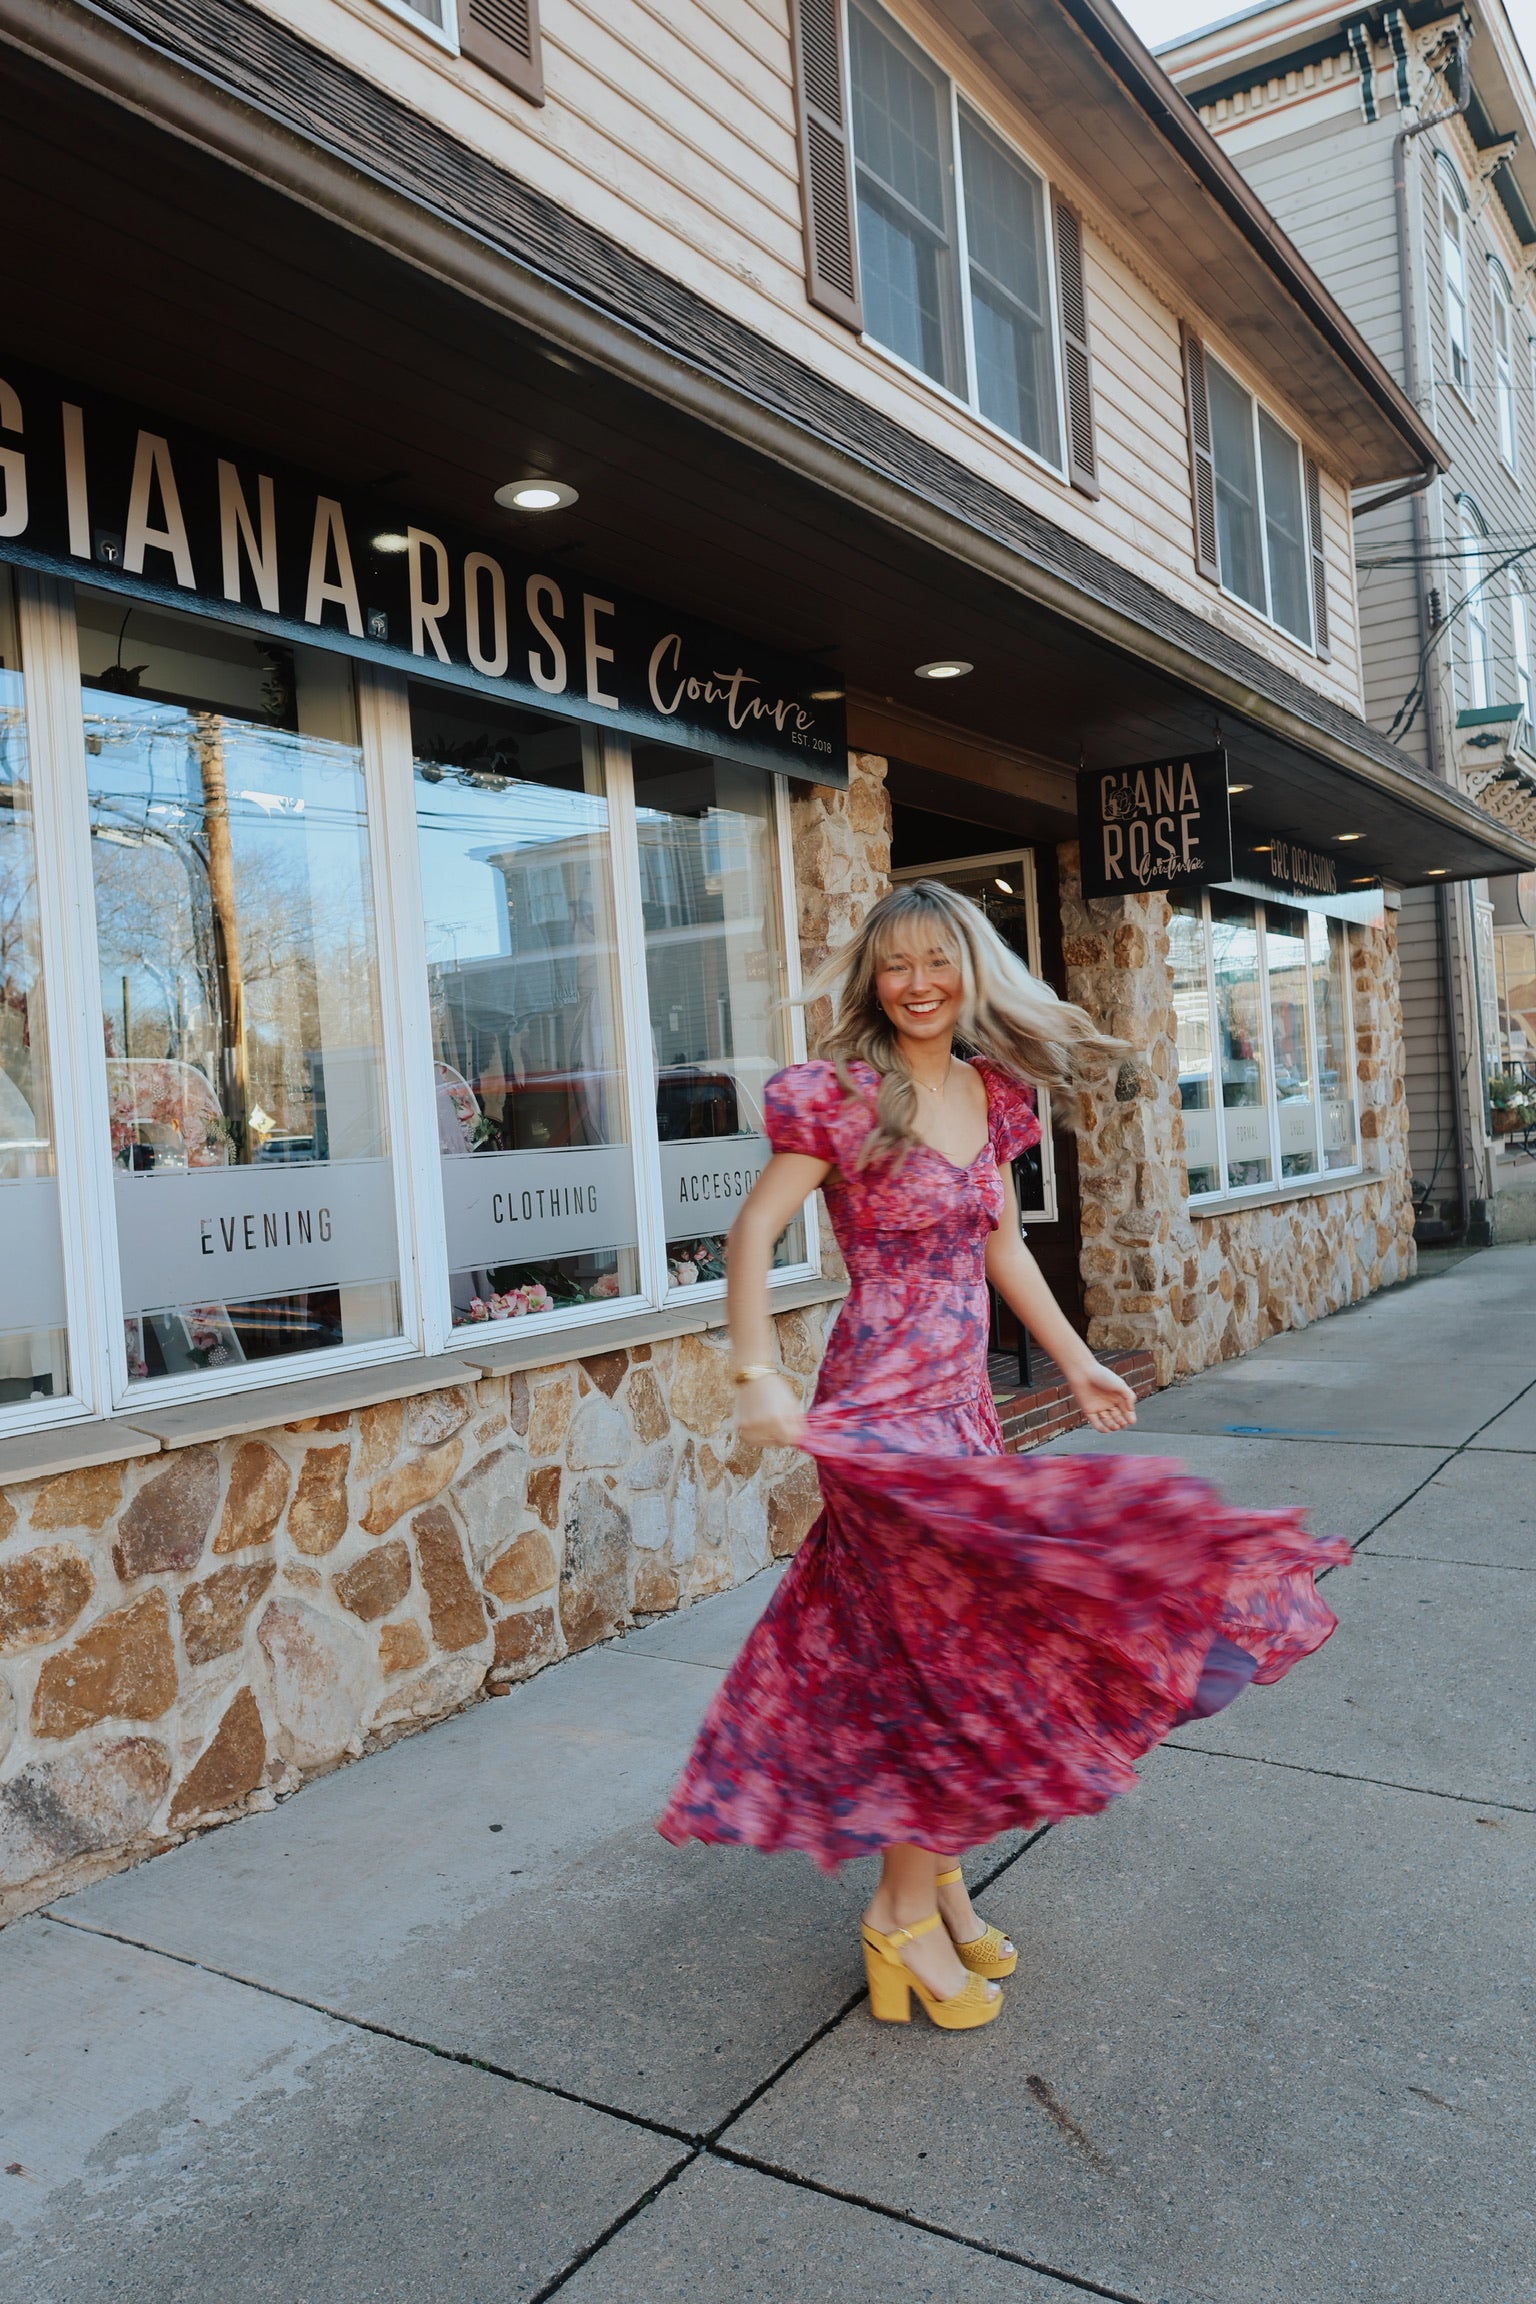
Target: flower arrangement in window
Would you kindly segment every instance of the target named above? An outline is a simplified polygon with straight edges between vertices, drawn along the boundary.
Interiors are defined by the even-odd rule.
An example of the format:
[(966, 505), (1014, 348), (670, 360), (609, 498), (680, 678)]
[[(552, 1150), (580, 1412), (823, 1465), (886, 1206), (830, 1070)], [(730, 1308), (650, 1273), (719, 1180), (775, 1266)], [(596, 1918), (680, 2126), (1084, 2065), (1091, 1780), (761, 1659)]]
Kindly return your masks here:
[(1489, 1079), (1488, 1088), (1492, 1132), (1496, 1135), (1512, 1134), (1536, 1126), (1536, 1088), (1521, 1074), (1495, 1076)]
[(670, 1285), (674, 1287), (691, 1286), (702, 1280), (722, 1279), (726, 1276), (724, 1236), (712, 1236), (689, 1245), (669, 1244), (668, 1269)]

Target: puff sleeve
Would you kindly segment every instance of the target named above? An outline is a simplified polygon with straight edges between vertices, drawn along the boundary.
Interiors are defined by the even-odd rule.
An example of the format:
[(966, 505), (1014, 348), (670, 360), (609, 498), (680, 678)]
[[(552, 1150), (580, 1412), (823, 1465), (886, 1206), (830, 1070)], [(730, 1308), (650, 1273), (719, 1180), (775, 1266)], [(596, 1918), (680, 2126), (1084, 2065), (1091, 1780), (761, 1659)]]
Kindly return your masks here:
[(832, 1125), (846, 1098), (833, 1066), (823, 1062), (807, 1062), (783, 1069), (768, 1081), (764, 1094), (765, 1129), (775, 1152), (796, 1153), (831, 1163), (838, 1159)]
[(990, 1137), (994, 1155), (1000, 1167), (1018, 1158), (1041, 1140), (1042, 1130), (1036, 1111), (1036, 1093), (1033, 1088), (989, 1067), (985, 1074), (990, 1110)]

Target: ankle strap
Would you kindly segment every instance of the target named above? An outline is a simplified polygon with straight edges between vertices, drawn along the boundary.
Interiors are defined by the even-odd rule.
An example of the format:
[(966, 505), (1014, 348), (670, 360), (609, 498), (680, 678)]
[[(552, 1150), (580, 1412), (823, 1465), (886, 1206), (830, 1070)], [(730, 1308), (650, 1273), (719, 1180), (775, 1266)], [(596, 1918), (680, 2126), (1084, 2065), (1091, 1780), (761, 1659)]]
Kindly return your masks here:
[(893, 1946), (899, 1946), (916, 1940), (935, 1930), (940, 1924), (940, 1916), (937, 1911), (908, 1928), (903, 1928), (888, 1932), (886, 1942)]
[(941, 1887), (963, 1882), (963, 1867), (957, 1864), (951, 1869), (936, 1875), (936, 1886)]

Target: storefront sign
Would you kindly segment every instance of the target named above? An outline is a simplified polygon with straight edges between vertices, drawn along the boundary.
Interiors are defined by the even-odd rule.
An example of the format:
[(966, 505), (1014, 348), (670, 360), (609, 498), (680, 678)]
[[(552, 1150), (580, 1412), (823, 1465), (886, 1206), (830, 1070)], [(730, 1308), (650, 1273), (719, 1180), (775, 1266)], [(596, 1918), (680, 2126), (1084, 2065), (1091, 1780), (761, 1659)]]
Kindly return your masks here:
[(0, 1293), (0, 1335), (61, 1329), (65, 1325), (65, 1292), (61, 1245), (58, 1183), (53, 1177), (0, 1182), (0, 1269), (5, 1277)]
[(1233, 871), (1227, 757), (1222, 749), (1204, 754), (1167, 759), (1114, 770), (1083, 771), (1078, 777), (1078, 813), (1083, 894), (1091, 898), (1205, 885), (1225, 879)]
[(461, 1273), (558, 1256), (602, 1251), (634, 1244), (637, 1234), (632, 1151), (626, 1144), (526, 1152), (492, 1152), (448, 1156), (442, 1164), (450, 1273)]
[(289, 1291), (353, 1285), (397, 1277), (396, 1220), (391, 1164), (386, 1160), (356, 1160), (116, 1174), (115, 1189), (125, 1314), (189, 1306), (240, 1303)]
[(317, 644), (648, 738), (728, 756), (801, 778), (847, 786), (847, 721), (842, 699), (814, 693), (829, 685), (825, 667), (775, 654), (718, 628), (517, 552), (506, 528), (467, 535), (422, 510), (370, 503), (269, 457), (81, 390), (0, 355), (0, 557), (140, 597), (218, 613), (296, 641)]
[(663, 1142), (660, 1148), (666, 1237), (669, 1241), (726, 1230), (772, 1155), (767, 1135), (753, 1134), (723, 1138)]

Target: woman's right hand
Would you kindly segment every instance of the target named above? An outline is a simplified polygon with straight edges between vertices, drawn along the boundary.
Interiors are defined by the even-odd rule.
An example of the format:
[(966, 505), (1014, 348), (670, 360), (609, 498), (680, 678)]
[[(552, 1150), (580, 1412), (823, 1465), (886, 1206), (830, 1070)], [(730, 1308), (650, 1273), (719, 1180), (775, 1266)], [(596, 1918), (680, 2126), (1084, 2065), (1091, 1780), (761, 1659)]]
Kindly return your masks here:
[(750, 1446), (762, 1448), (799, 1446), (806, 1421), (805, 1414), (787, 1382), (775, 1372), (752, 1379), (742, 1386), (738, 1416), (738, 1428), (741, 1439)]

